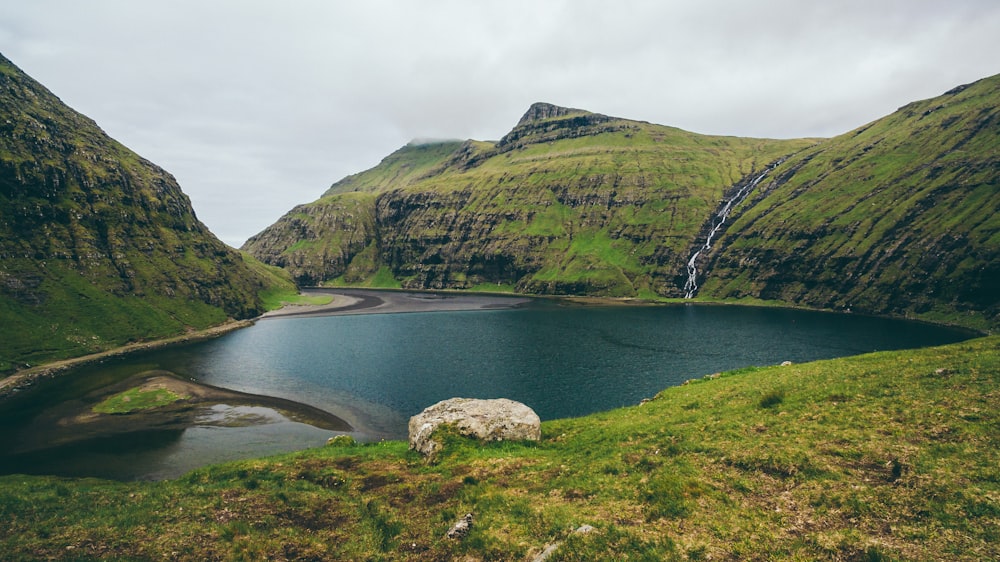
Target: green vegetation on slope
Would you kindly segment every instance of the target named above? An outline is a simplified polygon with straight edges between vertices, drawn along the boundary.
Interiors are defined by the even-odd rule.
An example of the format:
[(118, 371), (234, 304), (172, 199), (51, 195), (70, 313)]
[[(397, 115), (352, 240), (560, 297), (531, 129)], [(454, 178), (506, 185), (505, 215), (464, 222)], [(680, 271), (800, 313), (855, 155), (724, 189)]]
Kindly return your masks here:
[(715, 246), (700, 295), (716, 298), (754, 297), (830, 309), (905, 315), (987, 329), (1000, 327), (1000, 141), (1000, 75), (961, 87), (936, 98), (909, 104), (889, 116), (804, 151), (787, 160), (747, 203)]
[(340, 193), (355, 192), (363, 192), (376, 193), (390, 189), (394, 186), (403, 185), (416, 181), (434, 173), (444, 160), (462, 147), (462, 141), (418, 142), (414, 141), (383, 159), (378, 166), (368, 171), (346, 177), (331, 186), (324, 196)]
[(672, 128), (536, 103), (509, 134), (496, 143), (474, 142), (406, 146), (373, 168), (337, 183), (317, 202), (298, 207), (245, 245), (245, 249), (265, 262), (286, 267), (299, 282), (310, 284), (365, 285), (387, 270), (402, 287), (471, 289), (500, 285), (522, 293), (660, 297), (683, 297), (687, 260), (703, 243), (722, 201), (744, 180), (780, 158), (785, 159), (734, 213), (698, 264), (701, 299), (755, 299), (817, 308), (914, 317), (989, 331), (1000, 326), (1000, 169), (996, 148), (1000, 143), (1000, 77), (993, 77), (905, 107), (896, 113), (833, 139), (780, 141), (701, 136)]
[[(429, 465), (399, 442), (328, 447), (289, 455), (204, 468), (172, 482), (130, 483), (20, 476), (0, 477), (0, 549), (8, 560), (106, 558), (200, 560), (278, 559), (351, 560), (526, 560), (557, 541), (562, 544), (549, 560), (696, 560), (700, 559), (985, 560), (1000, 556), (1000, 337), (989, 337), (938, 348), (882, 353), (791, 366), (743, 369), (662, 391), (649, 403), (581, 418), (543, 423), (541, 442), (479, 444), (451, 436), (439, 461)], [(474, 513), (473, 531), (463, 540), (447, 539), (446, 530), (464, 513)], [(596, 528), (589, 534), (572, 534), (582, 524)]]
[(677, 293), (676, 280), (683, 273), (689, 246), (726, 191), (741, 178), (780, 157), (811, 145), (813, 141), (782, 141), (703, 136), (671, 128), (536, 103), (512, 131), (497, 143), (475, 142), (407, 145), (372, 169), (337, 182), (319, 201), (294, 208), (274, 225), (249, 240), (243, 248), (265, 262), (287, 268), (301, 284), (369, 284), (376, 273), (387, 271), (405, 288), (468, 288), (500, 285), (531, 293), (627, 296)]
[(249, 318), (264, 311), (259, 292), (277, 287), (294, 288), (287, 274), (225, 246), (200, 223), (173, 177), (107, 136), (95, 123), (71, 109), (4, 58), (0, 57), (0, 260), (0, 313), (5, 333), (0, 342), (0, 374), (22, 366), (104, 350), (131, 342), (166, 337), (226, 322), (227, 318)]

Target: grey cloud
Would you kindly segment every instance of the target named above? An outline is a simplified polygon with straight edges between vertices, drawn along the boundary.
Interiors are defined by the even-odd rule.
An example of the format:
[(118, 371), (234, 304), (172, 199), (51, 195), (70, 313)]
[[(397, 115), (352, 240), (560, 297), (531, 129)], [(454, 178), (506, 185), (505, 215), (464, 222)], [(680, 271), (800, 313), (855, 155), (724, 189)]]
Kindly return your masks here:
[(97, 121), (112, 136), (175, 174), (204, 222), (229, 244), (238, 245), (296, 204), (312, 201), (337, 179), (376, 164), (383, 156), (416, 138), (498, 139), (511, 128), (532, 101), (545, 101), (707, 133), (773, 137), (834, 136), (886, 114), (901, 105), (998, 72), (994, 54), (1000, 51), (1000, 4), (989, 0), (914, 0), (802, 2), (796, 0), (675, 2), (649, 1), (602, 2), (597, 0), (472, 2), (454, 0), (351, 2), (304, 0), (294, 2), (181, 0), (168, 2), (34, 0), (7, 7), (0, 28), (0, 51), (74, 107)]

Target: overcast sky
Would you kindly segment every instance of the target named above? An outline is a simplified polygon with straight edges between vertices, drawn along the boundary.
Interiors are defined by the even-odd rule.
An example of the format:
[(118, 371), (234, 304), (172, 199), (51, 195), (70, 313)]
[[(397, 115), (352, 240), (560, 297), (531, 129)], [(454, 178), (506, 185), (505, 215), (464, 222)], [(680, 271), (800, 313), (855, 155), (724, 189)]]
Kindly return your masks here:
[(838, 135), (887, 114), (905, 103), (938, 95), (955, 86), (1000, 73), (1000, 2), (993, 0), (762, 0), (616, 1), (280, 0), (0, 0), (0, 52), (74, 108), (95, 120), (111, 136), (175, 175), (203, 221), (224, 241), (237, 247), (297, 204), (313, 201), (334, 181), (377, 164), (381, 158), (415, 138), (500, 139), (534, 101), (542, 101), (713, 134), (782, 138)]

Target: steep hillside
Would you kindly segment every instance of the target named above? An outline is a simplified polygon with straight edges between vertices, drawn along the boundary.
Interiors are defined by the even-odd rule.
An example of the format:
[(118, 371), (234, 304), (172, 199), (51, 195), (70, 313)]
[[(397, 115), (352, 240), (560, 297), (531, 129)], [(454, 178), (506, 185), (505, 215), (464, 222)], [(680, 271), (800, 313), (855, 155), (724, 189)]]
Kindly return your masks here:
[(259, 314), (264, 309), (258, 293), (280, 286), (291, 288), (290, 282), (218, 241), (198, 219), (173, 177), (107, 136), (94, 122), (66, 106), (55, 96), (0, 55), (0, 315), (4, 331), (0, 343), (0, 373), (19, 366), (106, 349), (126, 342), (165, 336)]
[(544, 104), (534, 104), (511, 132), (496, 143), (467, 141), (405, 146), (372, 169), (337, 182), (319, 201), (298, 207), (243, 247), (264, 262), (286, 267), (302, 283), (511, 290), (532, 293), (680, 297), (686, 295), (687, 263), (719, 221), (717, 215), (737, 193), (742, 195), (697, 261), (696, 296), (712, 299), (752, 298), (837, 310), (913, 316), (990, 330), (1000, 327), (1000, 152), (1000, 77), (993, 77), (905, 107), (892, 115), (833, 139), (781, 141), (701, 136), (676, 129)]
[(299, 206), (243, 247), (263, 262), (288, 268), (302, 284), (394, 284), (423, 288), (469, 288), (562, 294), (581, 293), (622, 296), (680, 295), (689, 246), (727, 191), (746, 176), (762, 169), (778, 158), (811, 145), (812, 141), (781, 141), (698, 135), (672, 128), (544, 104), (534, 104), (510, 133), (496, 143), (470, 141), (407, 145), (370, 170), (338, 182), (317, 202)]
[(753, 297), (839, 310), (912, 315), (931, 320), (947, 320), (988, 328), (1000, 325), (1000, 75), (958, 88), (936, 98), (908, 104), (893, 114), (788, 158), (734, 213), (735, 219), (706, 257), (706, 271), (700, 295), (715, 298)]

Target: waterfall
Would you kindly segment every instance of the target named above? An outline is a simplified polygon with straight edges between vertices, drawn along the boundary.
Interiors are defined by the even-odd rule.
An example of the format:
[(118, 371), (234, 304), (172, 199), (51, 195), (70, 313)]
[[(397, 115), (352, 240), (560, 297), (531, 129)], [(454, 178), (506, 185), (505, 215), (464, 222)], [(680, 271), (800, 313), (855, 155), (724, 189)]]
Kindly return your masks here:
[(702, 252), (711, 248), (711, 244), (714, 237), (720, 230), (727, 219), (733, 207), (743, 202), (764, 177), (782, 163), (783, 159), (777, 161), (747, 183), (739, 188), (734, 195), (724, 202), (721, 208), (716, 214), (716, 219), (703, 245), (692, 255), (687, 263), (688, 278), (684, 286), (685, 299), (692, 299), (698, 288), (697, 281), (697, 260)]

